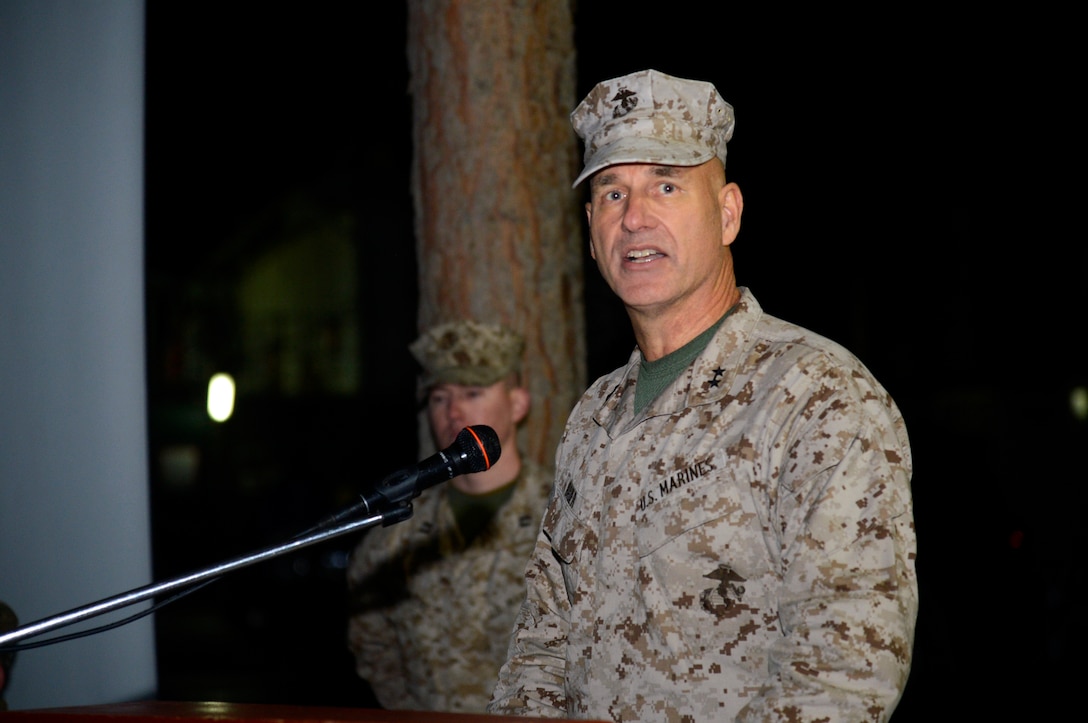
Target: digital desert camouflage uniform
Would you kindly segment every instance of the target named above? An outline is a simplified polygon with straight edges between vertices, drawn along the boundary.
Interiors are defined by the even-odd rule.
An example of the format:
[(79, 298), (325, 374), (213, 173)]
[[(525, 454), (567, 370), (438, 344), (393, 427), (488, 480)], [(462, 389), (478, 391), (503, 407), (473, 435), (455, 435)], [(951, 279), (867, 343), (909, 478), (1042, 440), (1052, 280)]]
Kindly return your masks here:
[[(413, 501), (413, 516), (402, 522), (368, 531), (353, 554), (347, 574), (354, 608), (349, 618), (349, 646), (355, 655), (358, 674), (368, 682), (384, 708), (483, 713), (505, 656), (514, 619), (525, 594), (524, 573), (554, 479), (554, 473), (521, 455), (521, 468), (510, 495), (484, 529), (467, 544), (457, 526), (450, 500), (450, 484), (431, 487)], [(436, 383), (487, 387), (519, 371), (525, 343), (521, 335), (501, 325), (462, 320), (431, 327), (408, 347), (421, 368), (419, 391), (422, 396)]]
[(637, 417), (632, 409), (641, 356), (636, 349), (628, 364), (594, 383), (574, 408), (558, 451), (556, 484), (527, 573), (528, 590), (489, 713), (652, 722), (755, 721), (885, 721), (890, 717), (908, 678), (917, 610), (916, 545), (910, 489), (912, 462), (905, 424), (893, 400), (858, 359), (836, 343), (764, 313), (751, 292), (743, 287), (741, 299), (696, 360)]
[(525, 595), (524, 568), (535, 545), (540, 521), (553, 480), (552, 473), (525, 459), (511, 499), (497, 512), (489, 527), (466, 547), (456, 527), (445, 484), (430, 488), (413, 501), (413, 517), (389, 527), (374, 528), (365, 535), (349, 566), (348, 579), (357, 596), (357, 606), (349, 620), (349, 643), (356, 656), (358, 674), (368, 682), (384, 708), (462, 712), (484, 711), (508, 647), (514, 618)]

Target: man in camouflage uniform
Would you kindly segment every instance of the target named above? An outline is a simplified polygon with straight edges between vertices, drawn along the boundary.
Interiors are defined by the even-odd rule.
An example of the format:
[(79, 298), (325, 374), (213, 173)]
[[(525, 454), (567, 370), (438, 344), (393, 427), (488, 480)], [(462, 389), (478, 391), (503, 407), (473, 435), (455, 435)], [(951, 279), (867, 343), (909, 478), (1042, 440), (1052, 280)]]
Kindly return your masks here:
[(743, 204), (739, 187), (725, 179), (726, 143), (733, 133), (733, 110), (709, 83), (676, 78), (650, 69), (598, 84), (571, 115), (573, 127), (585, 143), (585, 166), (574, 186), (590, 178), (588, 212), (591, 257), (628, 312), (637, 344), (627, 364), (593, 383), (571, 413), (556, 456), (556, 483), (526, 575), (528, 590), (488, 712), (623, 721), (887, 721), (899, 701), (909, 674), (917, 610), (916, 547), (911, 494), (912, 457), (902, 416), (890, 396), (856, 357), (832, 341), (765, 313), (750, 290), (736, 285), (730, 246), (738, 234)]
[(524, 573), (553, 480), (553, 473), (519, 454), (516, 429), (529, 412), (531, 395), (520, 377), (523, 337), (505, 327), (465, 321), (438, 326), (421, 335), (409, 348), (423, 370), (420, 382), (433, 440), (440, 450), (449, 446), (466, 426), (481, 424), (493, 427), (501, 445), (500, 457), (486, 472), (462, 475), (428, 489), (413, 501), (413, 515), (404, 522), (368, 530), (354, 552), (347, 575), (353, 604), (348, 631), (349, 646), (355, 656), (358, 675), (367, 680), (384, 708), (483, 713), (507, 648), (515, 614), (524, 595)]

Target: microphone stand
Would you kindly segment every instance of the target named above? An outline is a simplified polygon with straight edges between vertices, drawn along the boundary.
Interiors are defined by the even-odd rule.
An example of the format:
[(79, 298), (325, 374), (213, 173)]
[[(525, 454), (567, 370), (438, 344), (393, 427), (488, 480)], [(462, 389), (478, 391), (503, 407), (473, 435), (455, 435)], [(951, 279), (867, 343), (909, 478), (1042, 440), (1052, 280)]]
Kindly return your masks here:
[(409, 501), (383, 513), (333, 527), (323, 531), (301, 535), (288, 542), (277, 545), (163, 582), (145, 586), (22, 626), (0, 635), (0, 652), (6, 645), (128, 606), (163, 593), (219, 577), (226, 573), (245, 567), (336, 537), (381, 523), (386, 526), (408, 519), (412, 513), (412, 506)]

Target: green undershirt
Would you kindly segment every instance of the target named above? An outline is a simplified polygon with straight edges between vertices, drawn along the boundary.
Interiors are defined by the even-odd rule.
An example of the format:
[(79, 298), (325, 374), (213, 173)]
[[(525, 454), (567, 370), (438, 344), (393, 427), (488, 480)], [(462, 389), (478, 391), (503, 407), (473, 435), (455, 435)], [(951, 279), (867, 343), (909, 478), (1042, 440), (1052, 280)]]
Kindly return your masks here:
[(733, 312), (734, 305), (717, 322), (682, 347), (653, 362), (642, 359), (635, 392), (635, 413), (638, 414), (686, 369), (697, 356), (702, 353), (724, 320)]
[(450, 485), (447, 493), (454, 517), (466, 544), (470, 543), (484, 529), (496, 512), (511, 496), (514, 490), (515, 480), (490, 492), (477, 495), (468, 494)]

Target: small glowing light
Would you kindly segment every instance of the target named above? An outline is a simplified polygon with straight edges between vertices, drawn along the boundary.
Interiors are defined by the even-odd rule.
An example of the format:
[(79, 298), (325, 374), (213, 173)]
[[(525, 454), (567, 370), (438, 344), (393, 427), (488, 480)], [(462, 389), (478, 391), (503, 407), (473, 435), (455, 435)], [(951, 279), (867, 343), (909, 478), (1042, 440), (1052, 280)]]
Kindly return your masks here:
[(1088, 388), (1081, 386), (1073, 389), (1070, 395), (1070, 405), (1073, 415), (1079, 420), (1083, 421), (1088, 419)]
[(223, 422), (230, 418), (232, 413), (235, 399), (235, 384), (233, 378), (228, 373), (218, 373), (213, 375), (208, 385), (207, 410), (210, 417), (217, 422)]

